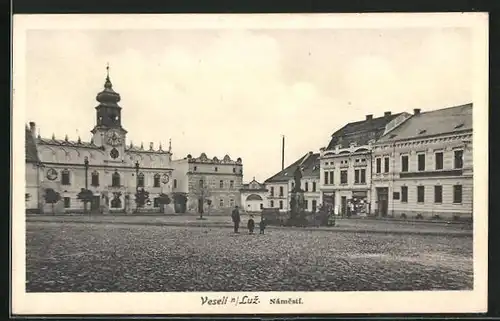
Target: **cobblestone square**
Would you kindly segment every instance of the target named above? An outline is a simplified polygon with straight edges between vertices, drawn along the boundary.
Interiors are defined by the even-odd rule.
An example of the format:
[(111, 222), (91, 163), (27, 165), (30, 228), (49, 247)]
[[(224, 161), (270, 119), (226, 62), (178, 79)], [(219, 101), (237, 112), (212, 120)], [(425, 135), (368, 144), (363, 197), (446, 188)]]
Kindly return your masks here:
[(210, 291), (311, 291), (442, 290), (470, 290), (473, 284), (472, 255), (472, 237), (367, 233), (348, 233), (325, 231), (270, 229), (263, 235), (233, 234), (230, 229), (217, 227), (146, 226), (135, 225), (41, 222), (27, 222), (26, 247), (26, 292), (151, 292)]

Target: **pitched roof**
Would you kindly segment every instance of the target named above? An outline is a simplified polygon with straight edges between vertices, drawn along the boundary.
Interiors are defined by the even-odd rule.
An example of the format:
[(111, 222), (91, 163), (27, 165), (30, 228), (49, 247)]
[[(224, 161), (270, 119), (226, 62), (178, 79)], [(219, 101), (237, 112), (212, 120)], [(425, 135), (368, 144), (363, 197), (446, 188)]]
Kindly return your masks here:
[(349, 123), (334, 133), (326, 149), (330, 150), (335, 148), (337, 145), (341, 145), (341, 148), (348, 148), (353, 141), (358, 145), (367, 145), (370, 140), (376, 140), (383, 135), (386, 125), (397, 117), (403, 113), (398, 113), (376, 118), (368, 119), (361, 121), (353, 122)]
[(392, 131), (380, 138), (379, 142), (386, 142), (432, 136), (442, 134), (446, 134), (465, 131), (468, 130), (472, 130), (472, 104), (463, 105), (420, 113), (413, 116)]
[(280, 182), (285, 182), (289, 180), (294, 178), (294, 173), (298, 166), (302, 166), (302, 173), (303, 177), (319, 177), (320, 173), (319, 158), (320, 154), (318, 153), (309, 152), (303, 156), (283, 170), (279, 172), (265, 181), (265, 183)]
[(29, 128), (27, 126), (25, 129), (25, 161), (28, 162), (39, 162), (38, 151), (37, 152), (36, 142)]
[(267, 190), (264, 184), (260, 183), (254, 178), (251, 182), (244, 184), (242, 184), (242, 189), (241, 187), (240, 191), (267, 191)]

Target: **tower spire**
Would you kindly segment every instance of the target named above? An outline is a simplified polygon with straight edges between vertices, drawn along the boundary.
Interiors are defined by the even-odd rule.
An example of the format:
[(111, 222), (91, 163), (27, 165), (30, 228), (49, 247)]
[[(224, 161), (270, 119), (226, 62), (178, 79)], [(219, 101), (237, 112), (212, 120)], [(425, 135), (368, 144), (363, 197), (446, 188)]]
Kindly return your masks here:
[(109, 79), (109, 62), (107, 62), (106, 67), (107, 75), (107, 79)]

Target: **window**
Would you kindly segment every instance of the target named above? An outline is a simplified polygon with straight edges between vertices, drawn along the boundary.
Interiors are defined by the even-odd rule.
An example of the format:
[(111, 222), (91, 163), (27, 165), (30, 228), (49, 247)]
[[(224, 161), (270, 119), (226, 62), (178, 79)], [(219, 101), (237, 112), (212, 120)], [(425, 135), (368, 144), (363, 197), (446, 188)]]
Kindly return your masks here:
[(270, 187), (270, 195), (273, 196), (274, 196), (274, 187)]
[(204, 187), (204, 182), (201, 178), (201, 180), (199, 180), (199, 187), (202, 188)]
[(400, 198), (400, 193), (398, 192), (393, 192), (393, 199), (395, 200), (399, 200)]
[(329, 176), (330, 184), (332, 184), (333, 186), (334, 182), (334, 172), (332, 171), (329, 172)]
[(461, 150), (458, 150), (454, 151), (454, 167), (455, 169), (459, 169), (463, 168), (463, 151)]
[(158, 208), (159, 206), (159, 198), (154, 198), (153, 201), (153, 207)]
[(418, 171), (424, 171), (425, 169), (425, 154), (418, 154), (417, 157), (418, 167)]
[(365, 184), (366, 182), (366, 169), (361, 169), (360, 172), (360, 183)]
[(381, 160), (382, 159), (378, 158), (376, 160), (376, 173), (381, 173)]
[(316, 200), (312, 200), (312, 205), (311, 203), (312, 207), (312, 211), (316, 211), (317, 207), (317, 202)]
[(316, 182), (312, 182), (312, 192), (316, 192)]
[(443, 168), (443, 154), (442, 152), (439, 152), (435, 153), (435, 169), (438, 170), (442, 170)]
[(329, 172), (325, 171), (324, 174), (324, 185), (328, 185), (329, 183), (329, 179), (328, 181), (329, 176)]
[(272, 199), (270, 202), (270, 207), (273, 208), (274, 208), (274, 202)]
[(409, 160), (408, 155), (405, 155), (401, 156), (401, 171), (404, 172), (408, 172), (409, 170)]
[(263, 203), (260, 203), (260, 209), (263, 209)]
[(177, 188), (177, 181), (175, 178), (173, 181), (173, 188)]
[(347, 184), (348, 182), (347, 174), (347, 170), (342, 170), (340, 173), (340, 183), (343, 184)]
[(219, 185), (220, 189), (223, 189), (224, 187), (224, 181), (222, 180), (220, 180)]
[(230, 182), (230, 189), (233, 189), (234, 187), (234, 182), (232, 179)]
[(384, 160), (384, 173), (388, 173), (389, 171), (389, 157), (385, 157)]
[(442, 203), (442, 186), (438, 185), (437, 185), (435, 186), (434, 187), (434, 202), (437, 203)]
[(64, 197), (64, 208), (70, 208), (70, 202), (71, 204), (70, 200), (70, 197)]
[(197, 166), (194, 166), (193, 169), (195, 171), (197, 171)]
[(454, 185), (453, 188), (453, 203), (462, 203), (462, 185)]
[(160, 176), (159, 174), (155, 174), (154, 177), (154, 187), (160, 187)]
[(139, 187), (144, 187), (144, 175), (143, 173), (139, 173), (138, 177), (137, 184)]
[[(233, 168), (233, 173), (236, 173), (236, 168)], [(241, 171), (240, 170), (240, 172), (241, 172)]]
[(308, 182), (305, 182), (305, 191), (308, 192)]
[(69, 171), (65, 169), (65, 170), (62, 171), (61, 184), (64, 185), (70, 185), (70, 175)]
[[(119, 187), (121, 182), (120, 181), (120, 175), (119, 173), (115, 171), (112, 175), (112, 187)], [(143, 180), (142, 179), (142, 184), (143, 184)], [(139, 185), (139, 186), (143, 186), (144, 185)]]
[(407, 203), (408, 201), (408, 187), (406, 186), (402, 186), (401, 189), (401, 202)]
[(360, 182), (360, 172), (359, 170), (355, 170), (355, 178), (354, 182), (355, 184), (359, 184)]
[(99, 173), (94, 171), (91, 175), (91, 186), (97, 187), (98, 185), (99, 187)]
[(214, 168), (215, 172), (218, 172), (218, 167), (216, 167)]
[(222, 199), (220, 199), (219, 205), (220, 207), (224, 207), (224, 200)]
[(308, 200), (304, 200), (304, 209), (307, 210), (308, 208)]
[(230, 207), (234, 207), (234, 199), (230, 199)]
[(283, 196), (283, 188), (281, 185), (279, 188), (279, 196)]
[(279, 202), (279, 209), (283, 209), (283, 202), (281, 199)]
[(417, 202), (419, 203), (423, 203), (425, 200), (425, 190), (424, 186), (417, 186)]

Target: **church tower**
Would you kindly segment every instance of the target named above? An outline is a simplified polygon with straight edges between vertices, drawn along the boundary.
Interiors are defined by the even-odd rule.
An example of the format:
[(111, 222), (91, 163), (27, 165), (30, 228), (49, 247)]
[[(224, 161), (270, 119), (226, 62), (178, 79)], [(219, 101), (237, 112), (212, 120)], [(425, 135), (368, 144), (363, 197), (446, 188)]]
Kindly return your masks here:
[(107, 153), (110, 160), (121, 162), (123, 158), (125, 145), (125, 139), (127, 131), (121, 125), (121, 108), (118, 104), (121, 98), (119, 94), (113, 90), (111, 81), (109, 75), (109, 64), (106, 68), (107, 70), (107, 74), (104, 86), (104, 90), (97, 94), (96, 99), (99, 103), (99, 104), (96, 108), (96, 124), (92, 131), (94, 144), (102, 147)]

